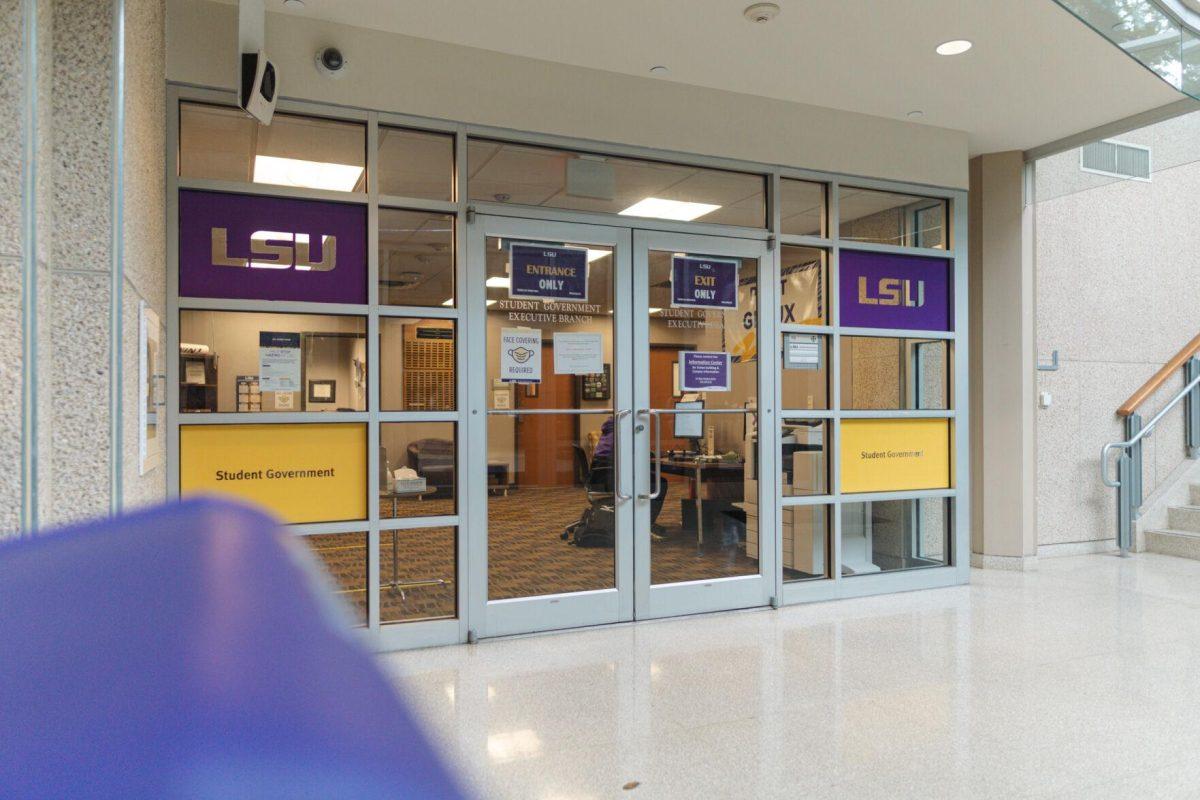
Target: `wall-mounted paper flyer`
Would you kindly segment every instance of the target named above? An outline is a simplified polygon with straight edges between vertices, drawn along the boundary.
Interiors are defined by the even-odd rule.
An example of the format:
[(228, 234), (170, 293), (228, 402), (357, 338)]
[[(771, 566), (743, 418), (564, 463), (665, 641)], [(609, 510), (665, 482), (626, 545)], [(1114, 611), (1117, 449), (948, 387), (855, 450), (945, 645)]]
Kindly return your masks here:
[(553, 336), (554, 356), (554, 370), (556, 374), (583, 375), (597, 374), (603, 372), (603, 356), (602, 335), (598, 333), (581, 333), (555, 332)]
[(301, 350), (299, 333), (261, 331), (259, 335), (259, 368), (260, 390), (264, 392), (293, 392), (301, 390)]

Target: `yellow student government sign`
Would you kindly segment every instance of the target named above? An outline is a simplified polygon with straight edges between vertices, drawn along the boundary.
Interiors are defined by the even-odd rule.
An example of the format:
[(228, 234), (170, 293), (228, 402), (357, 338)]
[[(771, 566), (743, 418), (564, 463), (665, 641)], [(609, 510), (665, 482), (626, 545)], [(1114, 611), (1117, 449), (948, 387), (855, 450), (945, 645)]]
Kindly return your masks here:
[(207, 492), (231, 495), (263, 505), (289, 523), (318, 522), (365, 519), (367, 515), (367, 429), (362, 423), (187, 425), (180, 428), (180, 494)]
[(946, 488), (950, 486), (951, 462), (950, 450), (951, 438), (950, 419), (854, 419), (841, 421), (841, 488), (844, 493)]

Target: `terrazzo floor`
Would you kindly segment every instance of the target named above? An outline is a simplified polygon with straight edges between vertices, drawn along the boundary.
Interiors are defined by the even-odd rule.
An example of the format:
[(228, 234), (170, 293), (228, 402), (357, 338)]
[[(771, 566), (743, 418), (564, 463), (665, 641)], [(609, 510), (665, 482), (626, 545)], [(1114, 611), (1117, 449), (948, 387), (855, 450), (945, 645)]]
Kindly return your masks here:
[(380, 658), (477, 797), (555, 800), (678, 798), (1155, 798), (1200, 797), (1200, 562), (1142, 553), (1128, 560), (1102, 555), (1042, 560), (1036, 572), (973, 571), (969, 586), (860, 599), (649, 622), (392, 654)]

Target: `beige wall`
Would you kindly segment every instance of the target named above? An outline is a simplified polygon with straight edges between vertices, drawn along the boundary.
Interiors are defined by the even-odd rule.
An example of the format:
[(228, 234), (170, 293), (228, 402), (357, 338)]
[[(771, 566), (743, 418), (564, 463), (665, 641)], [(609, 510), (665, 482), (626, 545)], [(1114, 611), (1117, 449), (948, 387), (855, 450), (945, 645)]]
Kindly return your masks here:
[[(967, 186), (967, 138), (965, 133), (847, 112), (559, 64), (291, 16), (268, 14), (266, 51), (279, 66), (282, 96), (597, 140), (959, 188)], [(233, 88), (236, 75), (236, 6), (197, 0), (171, 0), (168, 4), (168, 79), (198, 85)], [(335, 81), (322, 78), (312, 65), (315, 52), (335, 42), (352, 61), (347, 75)]]

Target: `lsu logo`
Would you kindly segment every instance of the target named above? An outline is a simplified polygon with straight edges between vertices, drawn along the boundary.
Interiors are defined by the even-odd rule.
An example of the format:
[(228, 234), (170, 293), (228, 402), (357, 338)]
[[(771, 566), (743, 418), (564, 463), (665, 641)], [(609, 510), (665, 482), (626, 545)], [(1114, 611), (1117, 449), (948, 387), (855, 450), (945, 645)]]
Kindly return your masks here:
[(322, 272), (334, 270), (336, 263), (336, 236), (321, 236), (321, 261), (312, 261), (311, 254), (310, 235), (303, 233), (268, 231), (255, 231), (250, 237), (250, 256), (246, 258), (228, 255), (228, 233), (226, 228), (214, 227), (211, 231), (211, 259), (214, 266), (268, 269), (288, 269), (294, 267), (298, 271), (313, 271)]
[(894, 278), (884, 278), (879, 280), (875, 294), (871, 296), (868, 284), (868, 279), (864, 276), (860, 276), (858, 280), (858, 303), (866, 305), (901, 306), (916, 308), (922, 307), (925, 303), (924, 282), (920, 280), (916, 281)]

